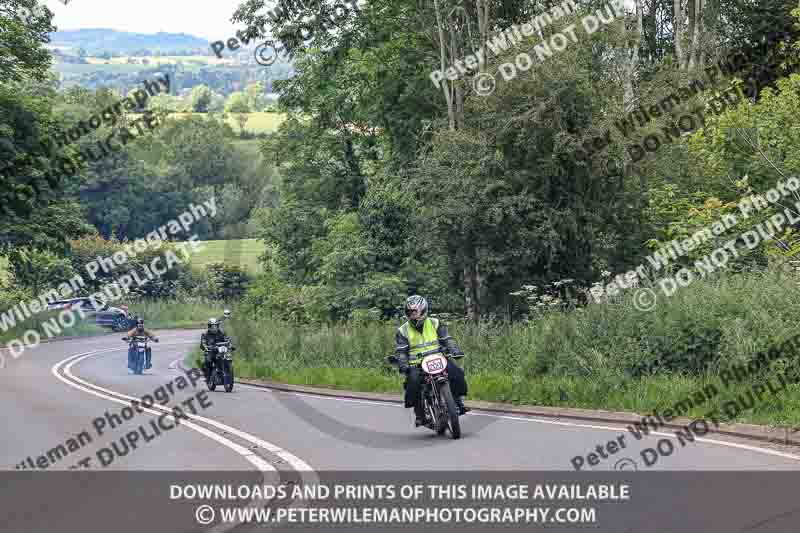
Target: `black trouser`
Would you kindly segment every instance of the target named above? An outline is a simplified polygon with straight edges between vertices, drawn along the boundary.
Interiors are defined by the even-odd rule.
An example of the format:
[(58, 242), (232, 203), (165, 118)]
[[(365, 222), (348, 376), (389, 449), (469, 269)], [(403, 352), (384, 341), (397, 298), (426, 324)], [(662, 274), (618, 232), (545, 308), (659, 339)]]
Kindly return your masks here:
[[(420, 394), (423, 376), (423, 372), (419, 366), (411, 366), (404, 385), (405, 389), (405, 408), (415, 407), (415, 414), (419, 417), (424, 417), (423, 407), (420, 401)], [(462, 396), (466, 396), (468, 390), (463, 369), (456, 365), (452, 360), (448, 359), (446, 371), (447, 369), (451, 390), (456, 401)]]
[(216, 359), (215, 354), (213, 354), (208, 351), (204, 352), (204, 359), (203, 368), (206, 379), (210, 377), (214, 369), (214, 365), (216, 364)]

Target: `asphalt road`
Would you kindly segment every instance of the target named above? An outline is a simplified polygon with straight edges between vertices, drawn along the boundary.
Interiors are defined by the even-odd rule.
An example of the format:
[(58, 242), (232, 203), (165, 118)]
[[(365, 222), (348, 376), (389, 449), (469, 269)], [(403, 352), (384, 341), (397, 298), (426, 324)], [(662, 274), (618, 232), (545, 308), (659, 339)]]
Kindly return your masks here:
[[(287, 393), (238, 384), (232, 393), (206, 392), (210, 406), (204, 408), (193, 402), (198, 415), (192, 415), (190, 405), (181, 407), (198, 427), (184, 426), (168, 431), (104, 468), (126, 470), (219, 470), (255, 468), (254, 460), (230, 443), (250, 449), (275, 469), (316, 470), (573, 470), (571, 458), (589, 453), (624, 434), (625, 449), (618, 444), (618, 451), (593, 467), (586, 462), (581, 471), (608, 471), (624, 458), (636, 461), (640, 470), (751, 470), (800, 469), (800, 456), (763, 448), (756, 443), (745, 447), (733, 443), (695, 442), (681, 446), (669, 429), (638, 441), (623, 427), (473, 412), (461, 418), (463, 437), (459, 441), (436, 436), (429, 430), (413, 428), (411, 411), (392, 404)], [(141, 413), (112, 430), (109, 421), (99, 437), (92, 421), (108, 412), (117, 413), (132, 398), (139, 398), (183, 376), (188, 384), (182, 391), (173, 385), (169, 408), (207, 389), (201, 380), (193, 386), (177, 364), (198, 341), (198, 331), (168, 331), (159, 334), (161, 342), (153, 345), (153, 367), (141, 376), (131, 375), (126, 366), (127, 346), (118, 335), (45, 344), (29, 350), (16, 359), (6, 356), (6, 366), (0, 370), (0, 394), (6, 426), (16, 428), (5, 436), (0, 456), (5, 469), (13, 469), (29, 456), (35, 461), (38, 456), (86, 429), (94, 441), (46, 468), (64, 470), (146, 422), (159, 418), (156, 414)], [(641, 450), (670, 435), (676, 450), (650, 467), (642, 465)]]
[[(131, 375), (126, 367), (127, 347), (118, 335), (50, 343), (28, 350), (15, 360), (5, 353), (5, 367), (0, 369), (0, 395), (5, 430), (0, 455), (5, 470), (31, 472), (29, 462), (46, 464), (45, 471), (126, 471), (207, 473), (208, 479), (220, 472), (240, 472), (261, 483), (289, 478), (312, 482), (319, 473), (361, 471), (425, 471), (473, 472), (483, 471), (562, 471), (563, 475), (611, 474), (616, 468), (633, 477), (650, 471), (759, 471), (798, 470), (800, 456), (759, 446), (703, 439), (681, 446), (671, 430), (637, 441), (624, 427), (473, 412), (461, 418), (463, 436), (459, 441), (437, 436), (429, 430), (413, 428), (411, 411), (394, 404), (289, 393), (238, 384), (232, 393), (207, 391), (201, 379), (193, 385), (178, 364), (199, 341), (199, 331), (167, 331), (158, 333), (161, 342), (153, 345), (153, 367), (141, 376)], [(134, 399), (153, 394), (160, 387), (170, 400), (139, 412), (129, 408), (130, 419), (111, 429), (111, 419)], [(576, 474), (571, 463), (575, 455), (585, 457), (597, 447), (617, 440), (622, 434), (626, 445), (592, 467), (587, 464)], [(674, 452), (650, 467), (643, 464), (640, 451), (665, 439), (673, 442)], [(177, 421), (163, 413), (177, 406), (187, 415)], [(138, 432), (135, 450), (128, 446), (133, 432)], [(79, 441), (79, 434), (91, 436), (91, 442)], [(61, 444), (68, 453), (54, 451)]]

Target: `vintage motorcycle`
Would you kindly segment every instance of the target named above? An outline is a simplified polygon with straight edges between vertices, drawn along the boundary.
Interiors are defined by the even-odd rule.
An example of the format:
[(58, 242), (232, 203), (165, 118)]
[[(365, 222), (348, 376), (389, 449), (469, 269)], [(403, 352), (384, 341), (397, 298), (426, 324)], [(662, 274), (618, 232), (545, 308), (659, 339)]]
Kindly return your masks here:
[[(145, 336), (134, 336), (132, 339), (126, 336), (122, 338), (122, 340), (129, 343), (128, 362), (128, 368), (138, 375), (142, 375), (145, 365), (149, 339)], [(158, 338), (153, 340), (158, 343)]]
[(215, 351), (214, 365), (210, 372), (206, 382), (209, 390), (214, 391), (218, 385), (223, 385), (226, 392), (232, 392), (234, 384), (234, 373), (232, 357), (232, 353), (235, 349), (228, 340), (224, 342), (217, 342), (215, 346), (210, 349)]
[[(421, 368), (423, 376), (421, 391), (422, 403), (426, 417), (426, 426), (442, 436), (448, 429), (452, 438), (457, 440), (462, 436), (459, 419), (459, 410), (456, 404), (451, 390), (447, 372), (447, 355), (440, 353), (435, 353), (425, 356), (421, 359), (413, 359), (408, 361), (408, 365), (417, 365)], [(399, 360), (394, 354), (386, 358), (387, 362), (394, 365), (399, 365)]]

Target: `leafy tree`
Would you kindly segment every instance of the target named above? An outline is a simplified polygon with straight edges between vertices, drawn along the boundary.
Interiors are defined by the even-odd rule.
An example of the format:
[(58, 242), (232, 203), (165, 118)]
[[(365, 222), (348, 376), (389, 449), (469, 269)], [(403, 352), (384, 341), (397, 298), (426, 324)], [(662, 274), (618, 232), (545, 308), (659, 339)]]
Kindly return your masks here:
[[(43, 81), (47, 78), (47, 74), (51, 61), (51, 56), (42, 45), (50, 42), (48, 34), (57, 29), (51, 24), (53, 13), (37, 0), (1, 0), (0, 5), (0, 26), (2, 33), (3, 54), (0, 58), (0, 80), (6, 82), (13, 81), (20, 82), (28, 78)], [(33, 16), (28, 20), (23, 20), (19, 8), (26, 8)]]
[[(0, 5), (0, 28), (3, 52), (0, 56), (0, 184), (0, 223), (10, 217), (28, 214), (39, 204), (43, 204), (59, 194), (62, 185), (58, 176), (53, 175), (47, 163), (47, 140), (53, 131), (55, 120), (52, 114), (53, 82), (48, 73), (51, 57), (43, 45), (49, 42), (48, 33), (55, 30), (51, 23), (53, 13), (33, 0), (19, 1), (1, 0)], [(19, 8), (26, 8), (33, 14), (29, 20), (22, 20)]]
[(255, 110), (262, 109), (264, 100), (264, 85), (261, 81), (249, 84), (248, 84), (245, 90), (250, 108), (254, 113)]
[(237, 265), (229, 265), (222, 263), (213, 263), (206, 266), (203, 285), (199, 288), (203, 295), (209, 298), (217, 300), (238, 300), (245, 294), (250, 278), (243, 268)]
[(0, 253), (7, 254), (18, 248), (27, 247), (34, 247), (40, 249), (62, 252), (67, 248), (66, 240), (94, 233), (94, 228), (87, 223), (83, 207), (74, 201), (60, 201), (41, 206), (26, 216), (18, 216), (0, 221)]
[(248, 115), (251, 111), (250, 101), (247, 95), (241, 92), (236, 92), (230, 95), (225, 105), (225, 111), (227, 112), (236, 114), (240, 129), (241, 134), (244, 135), (244, 129), (249, 117)]
[(15, 249), (12, 255), (11, 266), (11, 273), (14, 283), (31, 290), (33, 294), (38, 295), (55, 288), (62, 283), (74, 277), (76, 273), (69, 260), (51, 251), (25, 247)]
[(191, 101), (191, 108), (193, 112), (202, 113), (208, 112), (208, 109), (211, 102), (212, 94), (210, 89), (205, 85), (198, 85), (192, 89), (190, 101)]

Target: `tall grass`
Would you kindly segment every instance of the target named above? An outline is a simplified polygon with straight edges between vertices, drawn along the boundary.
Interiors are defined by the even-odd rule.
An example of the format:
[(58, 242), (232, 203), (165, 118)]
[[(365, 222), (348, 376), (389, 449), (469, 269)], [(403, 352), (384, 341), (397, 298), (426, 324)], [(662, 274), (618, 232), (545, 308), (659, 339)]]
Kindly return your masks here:
[[(800, 332), (796, 325), (800, 310), (800, 295), (795, 277), (773, 272), (724, 276), (695, 283), (667, 298), (660, 292), (658, 306), (648, 313), (635, 309), (630, 292), (607, 304), (595, 304), (571, 313), (552, 312), (530, 323), (452, 323), (449, 330), (468, 356), (462, 361), (470, 383), (470, 398), (502, 402), (627, 410), (645, 413), (670, 406), (712, 383), (722, 392), (712, 400), (687, 412), (689, 416), (701, 416), (749, 386), (750, 382), (729, 390), (720, 383), (719, 372), (734, 363), (745, 364), (759, 353)], [(392, 353), (395, 323), (374, 323), (300, 327), (273, 321), (238, 317), (228, 328), (241, 348), (238, 370), (239, 375), (304, 384), (378, 391), (400, 391), (400, 376), (383, 362), (385, 355)], [(780, 395), (767, 398), (742, 416), (742, 421), (800, 423), (800, 387), (794, 383)], [(798, 354), (784, 354), (782, 363), (797, 375)]]
[(225, 307), (225, 303), (202, 298), (185, 298), (181, 299), (144, 300), (129, 304), (129, 313), (133, 316), (140, 316), (144, 319), (147, 328), (176, 328), (198, 326), (206, 324), (208, 319), (212, 317), (220, 317)]

